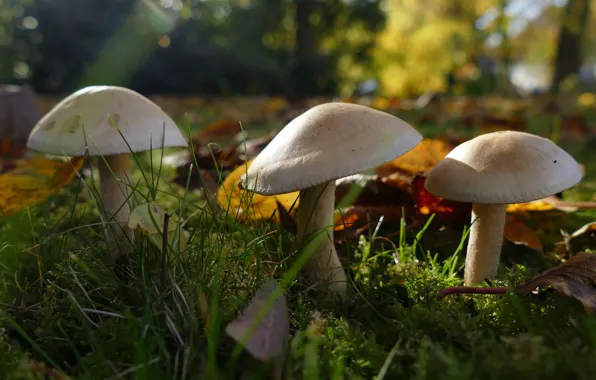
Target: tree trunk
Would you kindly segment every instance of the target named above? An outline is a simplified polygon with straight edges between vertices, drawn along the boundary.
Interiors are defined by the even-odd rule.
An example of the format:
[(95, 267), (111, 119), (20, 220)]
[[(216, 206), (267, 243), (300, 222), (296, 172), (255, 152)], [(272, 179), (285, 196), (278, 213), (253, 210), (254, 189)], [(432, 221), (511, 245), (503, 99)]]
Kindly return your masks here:
[(316, 32), (310, 21), (311, 16), (318, 7), (317, 0), (294, 0), (295, 6), (295, 37), (296, 43), (295, 47), (294, 76), (294, 95), (301, 96), (308, 95), (316, 85), (312, 64), (316, 56)]
[(581, 68), (582, 50), (582, 42), (587, 26), (590, 10), (590, 0), (569, 0), (565, 8), (559, 34), (557, 50), (554, 65), (554, 73), (551, 88), (552, 92), (559, 92), (561, 83), (571, 75), (578, 74)]
[(17, 154), (25, 149), (29, 134), (41, 117), (37, 102), (36, 96), (31, 87), (25, 86), (4, 85), (0, 87), (0, 142), (4, 142), (5, 146), (10, 148), (11, 152), (0, 152), (4, 154), (14, 153)]

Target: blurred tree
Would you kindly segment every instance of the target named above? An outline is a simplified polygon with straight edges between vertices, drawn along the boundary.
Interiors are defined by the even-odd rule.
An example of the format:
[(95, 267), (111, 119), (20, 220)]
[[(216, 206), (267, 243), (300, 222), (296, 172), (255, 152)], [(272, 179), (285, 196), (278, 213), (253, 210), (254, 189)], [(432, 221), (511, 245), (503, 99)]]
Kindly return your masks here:
[(479, 42), (483, 40), (479, 35), (480, 31), (475, 27), (475, 20), (492, 5), (492, 1), (464, 2), (454, 2), (432, 1), (423, 3), (415, 0), (388, 0), (386, 4), (387, 20), (386, 28), (378, 35), (374, 52), (374, 56), (382, 91), (388, 95), (406, 96), (419, 94), (428, 91), (446, 91), (449, 74), (470, 60), (473, 53), (478, 50)]
[(335, 93), (339, 89), (348, 94), (355, 89), (360, 81), (366, 79), (372, 73), (372, 59), (370, 51), (375, 41), (375, 35), (383, 27), (384, 19), (380, 1), (376, 0), (293, 0), (296, 37), (292, 69), (294, 84), (293, 92), (297, 95), (303, 95), (315, 93)]
[(261, 93), (307, 95), (336, 92), (340, 82), (350, 82), (353, 87), (371, 73), (370, 47), (374, 42), (375, 32), (382, 26), (383, 16), (379, 0), (135, 0), (114, 0), (107, 2), (100, 0), (0, 0), (0, 78), (5, 82), (20, 80), (30, 81), (38, 92), (64, 93), (89, 84), (114, 84), (125, 85), (146, 93), (163, 93), (250, 94)]
[[(107, 2), (100, 0), (64, 0), (60, 1), (42, 0), (29, 0), (23, 11), (22, 26), (15, 30), (14, 38), (23, 44), (23, 60), (31, 70), (30, 82), (38, 92), (61, 93), (76, 88), (86, 68), (96, 60), (106, 37), (113, 33), (126, 18), (129, 10), (134, 3), (126, 0), (115, 0)], [(115, 61), (126, 57), (111, 57)]]
[(568, 0), (563, 13), (561, 22), (558, 39), (556, 54), (554, 61), (554, 73), (551, 88), (552, 91), (557, 92), (561, 90), (561, 86), (566, 79), (579, 74), (582, 62), (582, 44), (586, 33), (591, 6), (591, 0)]

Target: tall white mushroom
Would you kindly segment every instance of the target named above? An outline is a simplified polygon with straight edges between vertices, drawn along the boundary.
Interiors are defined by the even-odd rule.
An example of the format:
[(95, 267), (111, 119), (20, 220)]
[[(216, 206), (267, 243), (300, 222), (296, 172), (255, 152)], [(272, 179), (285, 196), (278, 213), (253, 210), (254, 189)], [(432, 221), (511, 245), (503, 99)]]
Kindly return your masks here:
[(103, 156), (105, 160), (99, 157), (97, 163), (100, 179), (100, 196), (107, 219), (112, 219), (125, 229), (130, 213), (130, 205), (128, 199), (131, 193), (129, 184), (131, 164), (130, 152), (141, 152), (163, 147), (181, 147), (188, 146), (188, 142), (174, 121), (157, 105), (137, 92), (119, 86), (90, 86), (77, 91), (64, 99), (50, 110), (37, 124), (29, 136), (28, 147), (33, 150), (53, 155), (84, 156), (88, 150), (89, 156)]
[(330, 290), (343, 297), (347, 290), (347, 278), (336, 252), (333, 241), (333, 211), (335, 207), (335, 180), (388, 162), (412, 149), (422, 140), (421, 134), (408, 124), (395, 116), (361, 105), (333, 102), (316, 106), (297, 117), (284, 127), (255, 159), (238, 185), (242, 188), (264, 195), (275, 195), (301, 190), (300, 201), (296, 214), (298, 240), (303, 241), (322, 229), (326, 229), (327, 237), (317, 249), (303, 270), (314, 284), (321, 283), (329, 286)]
[(577, 184), (582, 179), (582, 172), (578, 163), (567, 153), (550, 140), (528, 133), (512, 131), (503, 131), (484, 134), (463, 143), (455, 148), (426, 175), (425, 187), (430, 193), (453, 201), (472, 202), (472, 225), (470, 231), (465, 267), (464, 281), (467, 286), (481, 282), (486, 278), (494, 278), (497, 273), (505, 224), (507, 204), (528, 202), (556, 194)]

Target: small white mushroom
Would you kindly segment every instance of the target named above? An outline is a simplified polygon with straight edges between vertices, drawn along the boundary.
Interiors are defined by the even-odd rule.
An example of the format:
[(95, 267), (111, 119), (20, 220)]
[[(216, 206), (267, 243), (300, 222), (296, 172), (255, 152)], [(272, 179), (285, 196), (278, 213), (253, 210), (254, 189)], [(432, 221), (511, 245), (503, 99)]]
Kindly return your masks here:
[(494, 278), (497, 273), (504, 231), (507, 204), (528, 202), (556, 194), (577, 184), (582, 179), (582, 172), (578, 163), (567, 153), (550, 140), (528, 133), (513, 131), (500, 131), (481, 135), (456, 147), (437, 165), (429, 171), (425, 181), (425, 187), (430, 193), (453, 201), (472, 202), (472, 225), (470, 231), (465, 267), (464, 281), (467, 286), (481, 282), (486, 278)]
[(324, 228), (327, 235), (303, 270), (314, 284), (321, 283), (340, 296), (346, 296), (347, 278), (333, 244), (333, 211), (335, 207), (335, 180), (375, 167), (390, 161), (412, 149), (423, 139), (414, 128), (395, 116), (361, 105), (333, 102), (316, 106), (292, 120), (265, 148), (253, 161), (245, 176), (239, 183), (239, 187), (264, 195), (275, 195), (301, 190), (300, 201), (296, 214), (299, 241), (303, 242)]
[[(141, 152), (163, 147), (181, 147), (188, 146), (188, 142), (174, 121), (158, 106), (150, 100), (138, 93), (126, 88), (114, 86), (90, 86), (77, 91), (61, 101), (40, 120), (29, 136), (28, 147), (33, 150), (53, 155), (84, 156), (88, 150), (89, 156), (104, 156), (96, 158), (100, 179), (100, 198), (108, 221), (114, 220), (125, 230), (130, 213), (130, 205), (128, 201), (131, 191), (129, 182), (131, 165), (130, 152)], [(111, 241), (116, 237), (107, 233)], [(128, 235), (132, 240), (132, 235), (129, 230)], [(121, 231), (117, 226), (114, 230)]]

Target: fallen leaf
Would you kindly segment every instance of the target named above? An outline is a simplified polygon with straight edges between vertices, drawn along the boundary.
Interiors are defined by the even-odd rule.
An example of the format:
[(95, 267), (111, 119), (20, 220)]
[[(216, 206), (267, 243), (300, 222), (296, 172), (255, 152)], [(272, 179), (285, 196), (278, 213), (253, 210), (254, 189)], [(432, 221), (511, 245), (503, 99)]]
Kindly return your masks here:
[(504, 235), (505, 239), (517, 245), (523, 245), (534, 250), (543, 253), (543, 245), (534, 230), (529, 227), (518, 217), (514, 215), (507, 215), (504, 231)]
[[(269, 279), (263, 283), (242, 313), (226, 326), (226, 333), (237, 342), (244, 345), (246, 349), (254, 358), (264, 361), (275, 359), (275, 366), (276, 378), (280, 379), (283, 367), (283, 354), (287, 347), (289, 336), (289, 319), (287, 305), (283, 293), (278, 296), (270, 308), (266, 309), (269, 300), (279, 288), (278, 282), (273, 279)], [(263, 319), (259, 317), (265, 312)]]
[(248, 161), (246, 165), (240, 165), (231, 173), (226, 178), (217, 191), (217, 199), (219, 203), (224, 209), (228, 209), (230, 215), (239, 220), (267, 220), (271, 219), (276, 222), (280, 221), (277, 211), (277, 201), (287, 210), (295, 203), (293, 210), (297, 208), (299, 201), (296, 200), (299, 196), (299, 192), (295, 192), (271, 196), (265, 196), (239, 189), (237, 185), (242, 175), (244, 175), (248, 166), (249, 168), (252, 161)]
[(580, 202), (564, 201), (553, 195), (548, 197), (529, 202), (523, 203), (511, 204), (507, 205), (507, 213), (525, 212), (536, 211), (536, 212), (556, 210), (567, 212), (574, 212), (580, 209), (589, 209), (596, 208), (596, 202)]
[(424, 186), (426, 176), (416, 176), (413, 180), (413, 186), (416, 204), (419, 212), (424, 215), (436, 214), (437, 217), (441, 219), (453, 219), (453, 220), (469, 222), (471, 213), (471, 204), (467, 203), (451, 201), (440, 197), (435, 196), (427, 191)]
[(28, 159), (16, 161), (11, 169), (0, 175), (0, 214), (5, 215), (9, 215), (41, 202), (71, 182), (75, 177), (77, 171), (81, 169), (84, 159), (83, 157), (77, 157), (65, 162), (57, 160), (52, 160), (41, 157), (33, 157)]
[[(161, 206), (154, 202), (150, 202), (139, 205), (131, 211), (128, 222), (128, 227), (133, 230), (137, 230), (147, 237), (151, 243), (161, 250), (163, 243), (164, 220), (166, 212)], [(168, 245), (175, 248), (179, 248), (180, 252), (186, 250), (188, 243), (188, 232), (183, 229), (176, 216), (171, 215), (168, 224)]]
[(557, 266), (545, 271), (522, 283), (516, 288), (516, 292), (521, 295), (528, 295), (536, 290), (540, 286), (547, 285), (564, 294), (581, 302), (587, 310), (596, 310), (596, 254), (586, 253), (582, 252), (572, 257), (567, 261)]
[(382, 177), (378, 175), (370, 174), (357, 174), (335, 180), (336, 187), (335, 196), (336, 206), (341, 202), (349, 200), (346, 196), (352, 196), (352, 191), (357, 191), (356, 197), (353, 201), (352, 205), (370, 206), (387, 205), (409, 205), (413, 204), (411, 187), (411, 175), (397, 172), (388, 177)]
[(211, 124), (207, 127), (199, 132), (197, 138), (202, 141), (203, 140), (208, 141), (220, 139), (233, 137), (240, 133), (242, 129), (239, 122), (235, 120), (229, 119), (221, 119)]
[(551, 203), (544, 199), (541, 199), (533, 201), (524, 203), (508, 204), (506, 209), (507, 213), (523, 212), (528, 211), (549, 211), (555, 209), (555, 208)]
[(425, 173), (437, 164), (453, 149), (452, 145), (442, 140), (434, 139), (423, 139), (417, 146), (405, 154), (377, 168), (377, 173), (383, 176), (387, 176), (396, 171), (402, 171), (412, 173)]

